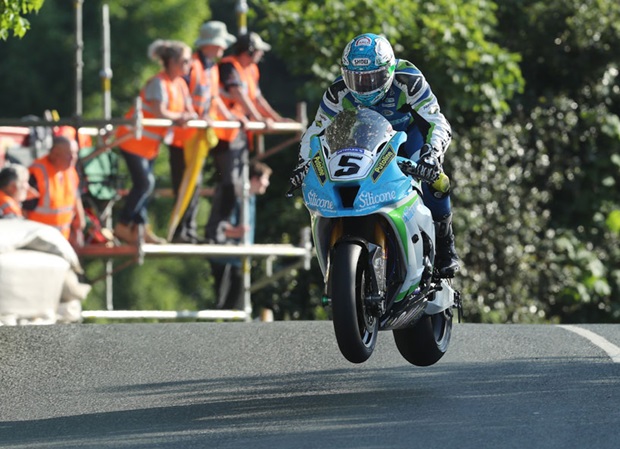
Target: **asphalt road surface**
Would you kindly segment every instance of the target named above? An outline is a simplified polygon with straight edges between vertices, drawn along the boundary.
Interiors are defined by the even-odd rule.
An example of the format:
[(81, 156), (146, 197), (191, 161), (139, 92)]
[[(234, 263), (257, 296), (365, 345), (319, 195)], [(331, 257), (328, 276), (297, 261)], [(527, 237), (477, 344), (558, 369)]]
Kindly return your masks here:
[(274, 323), (211, 323), (80, 325), (36, 327), (0, 327), (0, 448), (341, 448), (345, 449), (426, 448), (563, 448), (619, 449), (620, 443), (620, 325), (587, 325), (572, 329), (553, 326), (456, 324), (449, 353), (432, 368), (412, 367), (399, 355), (390, 332), (380, 333), (377, 348), (369, 361), (357, 366), (346, 361), (338, 351), (331, 322), (278, 322)]

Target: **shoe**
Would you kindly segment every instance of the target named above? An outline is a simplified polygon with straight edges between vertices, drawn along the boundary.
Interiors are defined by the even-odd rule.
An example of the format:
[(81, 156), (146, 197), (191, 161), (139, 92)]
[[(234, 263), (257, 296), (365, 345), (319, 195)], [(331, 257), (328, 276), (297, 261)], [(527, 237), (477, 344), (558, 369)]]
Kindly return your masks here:
[(145, 224), (147, 225), (144, 225), (144, 242), (146, 243), (157, 244), (164, 244), (168, 241), (156, 235), (152, 230), (149, 224)]
[(192, 237), (180, 235), (179, 235), (172, 237), (171, 243), (178, 244), (194, 244), (198, 243), (198, 239)]
[(195, 233), (196, 232), (189, 232), (187, 233), (187, 237), (192, 240), (192, 243), (197, 244), (205, 244), (209, 242), (207, 240), (202, 238)]
[(120, 240), (130, 244), (134, 244), (137, 243), (138, 239), (137, 227), (133, 224), (127, 224), (119, 222), (114, 228), (114, 236)]
[(453, 278), (460, 268), (459, 259), (456, 253), (455, 242), (452, 226), (452, 214), (449, 214), (439, 221), (435, 222), (436, 238), (435, 270), (438, 274), (440, 278)]

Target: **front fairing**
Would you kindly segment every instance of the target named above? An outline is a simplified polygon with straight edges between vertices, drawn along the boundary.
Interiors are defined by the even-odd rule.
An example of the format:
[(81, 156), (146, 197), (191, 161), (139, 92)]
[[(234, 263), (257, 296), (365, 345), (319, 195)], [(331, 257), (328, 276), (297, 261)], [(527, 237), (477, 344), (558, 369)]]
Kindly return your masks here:
[(357, 148), (348, 148), (326, 151), (326, 136), (313, 136), (310, 142), (311, 150), (311, 165), (302, 187), (304, 201), (311, 214), (328, 218), (360, 216), (375, 213), (388, 206), (393, 207), (406, 199), (412, 194), (413, 186), (411, 178), (404, 175), (396, 163), (398, 147), (407, 139), (404, 132), (396, 132), (380, 151), (374, 152)]
[(311, 138), (311, 164), (302, 187), (303, 197), (312, 219), (312, 227), (319, 263), (324, 274), (328, 273), (328, 256), (333, 240), (334, 219), (345, 219), (349, 217), (364, 217), (376, 214), (382, 216), (392, 229), (397, 238), (398, 256), (394, 255), (403, 265), (403, 271), (407, 272), (402, 280), (404, 288), (399, 290), (396, 300), (400, 300), (415, 287), (422, 274), (423, 265), (419, 262), (423, 256), (422, 242), (413, 243), (411, 237), (420, 230), (420, 219), (425, 219), (425, 228), (432, 227), (428, 210), (423, 204), (419, 194), (420, 189), (418, 183), (402, 173), (397, 163), (397, 149), (406, 139), (404, 132), (395, 132), (377, 153), (355, 149), (336, 149), (326, 150), (326, 143), (322, 135)]

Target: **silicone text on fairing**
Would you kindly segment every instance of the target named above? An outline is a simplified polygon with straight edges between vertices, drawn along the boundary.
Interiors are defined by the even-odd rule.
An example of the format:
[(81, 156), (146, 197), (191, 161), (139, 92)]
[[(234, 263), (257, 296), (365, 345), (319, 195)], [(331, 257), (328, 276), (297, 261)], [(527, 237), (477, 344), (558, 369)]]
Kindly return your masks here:
[(395, 200), (396, 198), (396, 191), (388, 191), (390, 192), (375, 193), (369, 192), (365, 192), (361, 193), (358, 197), (359, 201), (361, 207), (367, 207)]
[(310, 206), (321, 209), (325, 209), (334, 210), (334, 204), (330, 201), (324, 198), (319, 197), (319, 196), (314, 190), (310, 190), (307, 195), (307, 199), (306, 203)]

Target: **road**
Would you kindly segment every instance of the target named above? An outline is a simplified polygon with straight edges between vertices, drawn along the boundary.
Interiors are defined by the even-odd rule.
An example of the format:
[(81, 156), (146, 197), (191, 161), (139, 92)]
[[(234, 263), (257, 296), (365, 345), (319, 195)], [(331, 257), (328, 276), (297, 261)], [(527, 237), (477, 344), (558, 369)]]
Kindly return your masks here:
[(206, 323), (83, 325), (0, 328), (0, 448), (250, 448), (254, 449), (305, 448), (383, 449), (388, 448), (577, 448), (618, 449), (620, 439), (620, 359), (611, 357), (620, 344), (620, 325), (580, 325), (599, 337), (598, 344), (572, 330), (550, 325), (495, 325), (455, 324), (450, 352), (433, 367), (421, 368), (409, 365), (397, 352), (390, 332), (380, 333), (376, 351), (366, 363), (353, 366), (338, 351), (330, 322), (280, 322), (272, 323)]

